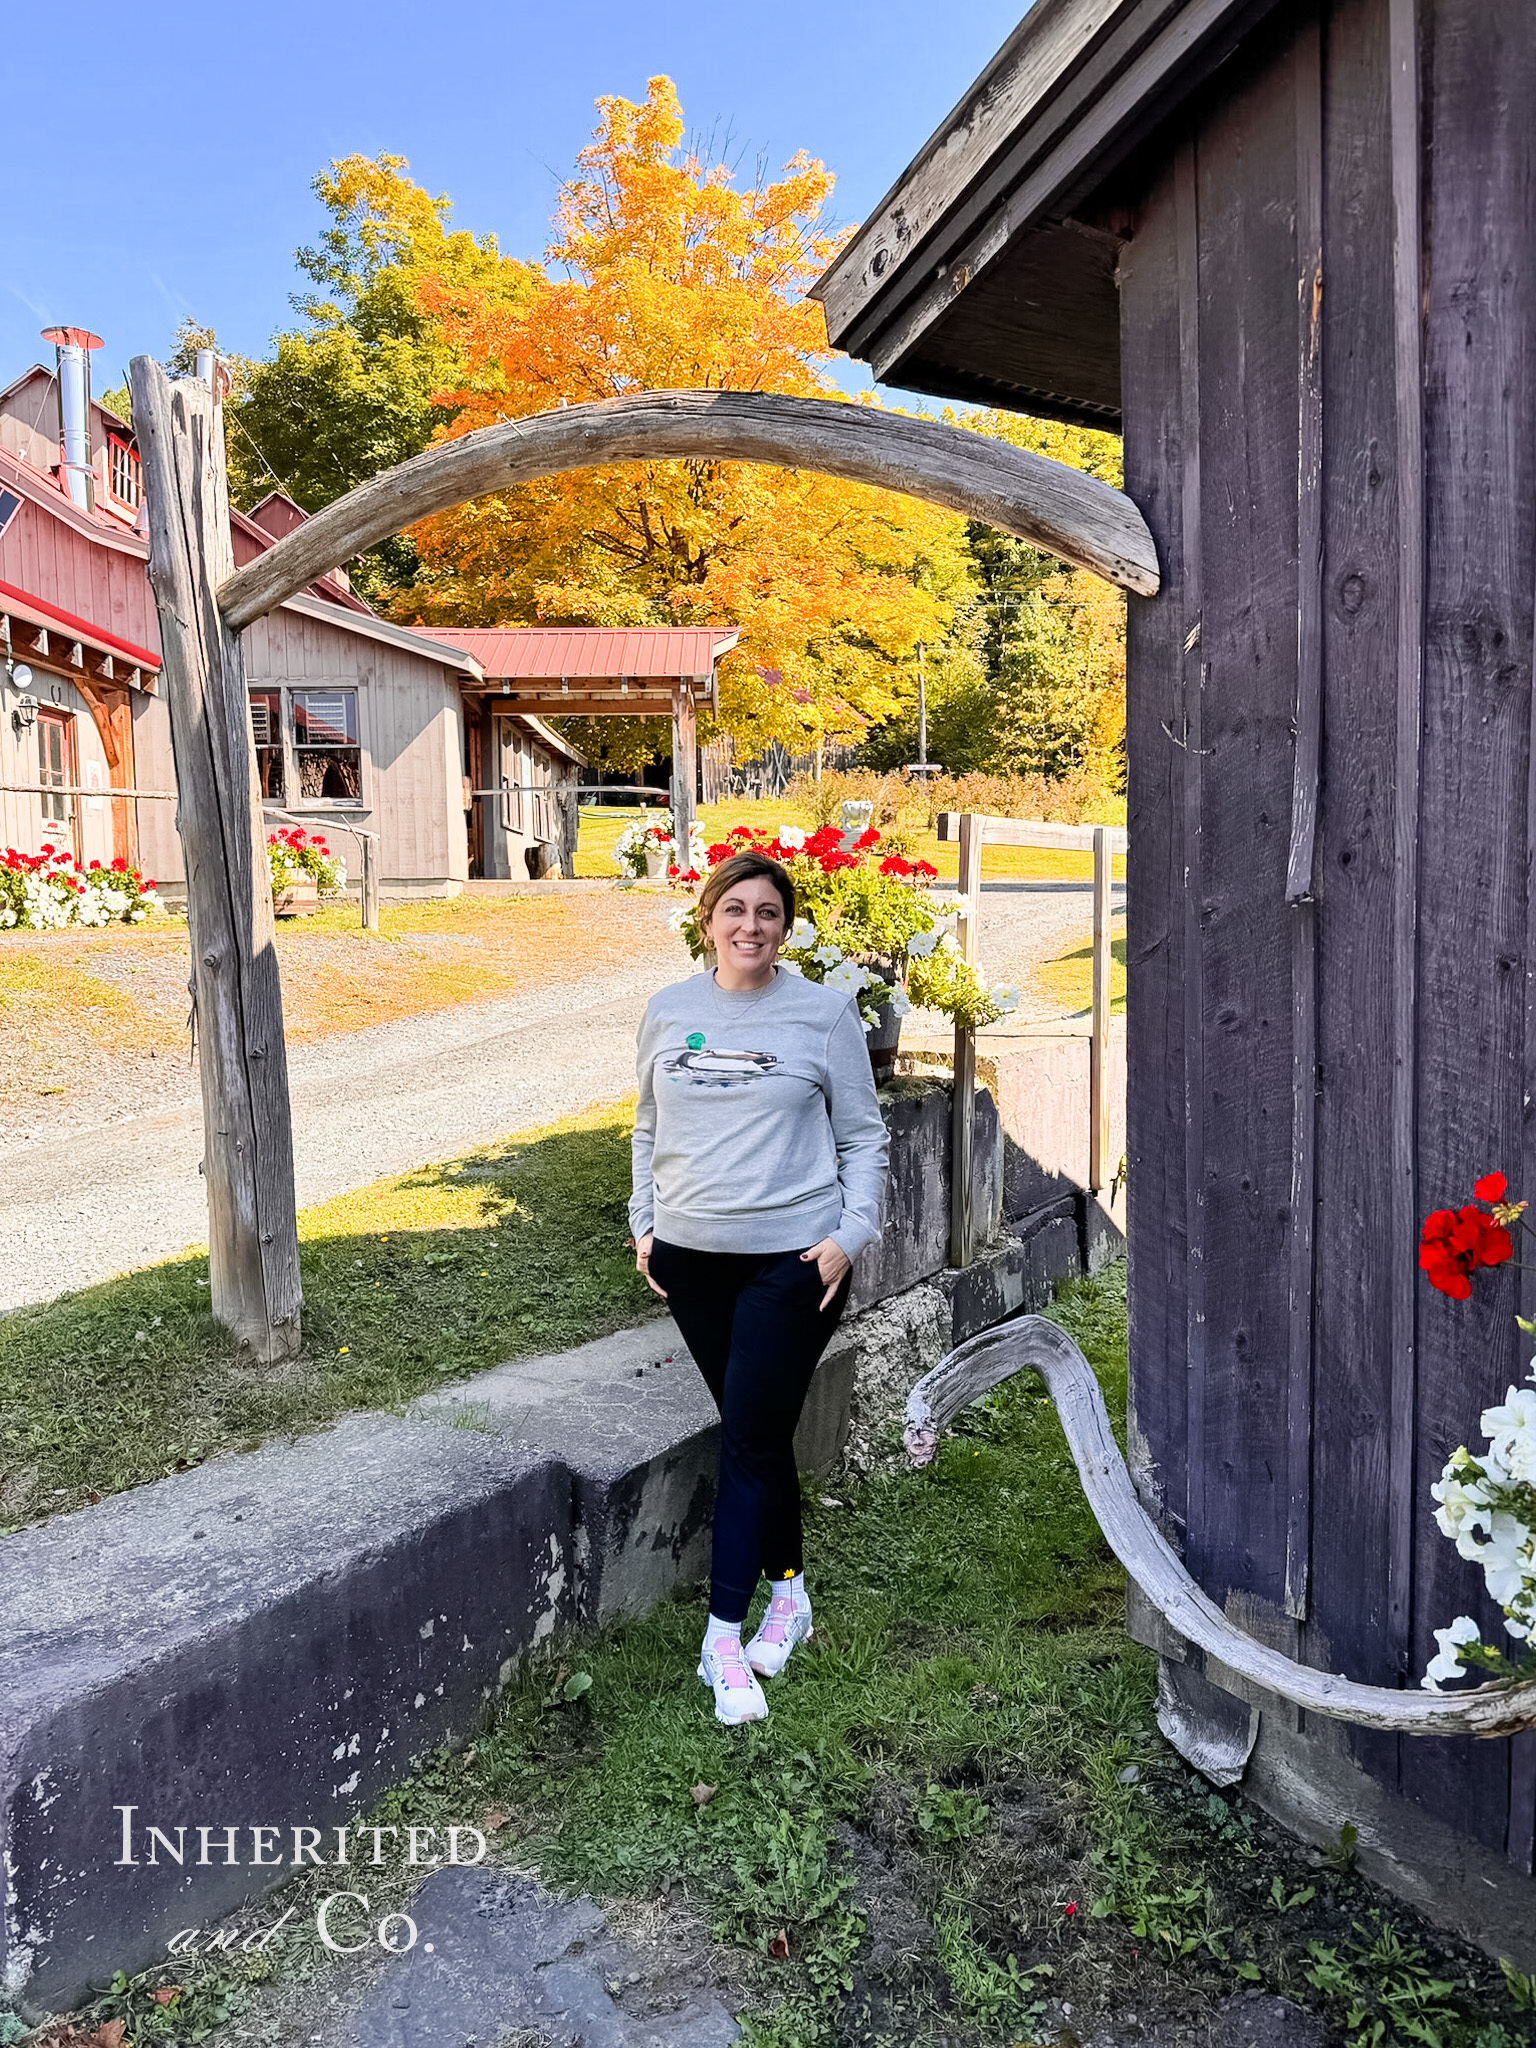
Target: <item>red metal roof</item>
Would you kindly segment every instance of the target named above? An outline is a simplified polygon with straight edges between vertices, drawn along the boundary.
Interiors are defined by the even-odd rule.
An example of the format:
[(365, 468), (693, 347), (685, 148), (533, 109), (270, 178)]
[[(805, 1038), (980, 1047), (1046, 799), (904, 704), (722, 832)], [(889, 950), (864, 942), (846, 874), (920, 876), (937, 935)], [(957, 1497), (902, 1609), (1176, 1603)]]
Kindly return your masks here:
[(555, 627), (513, 627), (482, 629), (416, 626), (410, 630), (473, 656), (490, 679), (663, 678), (711, 676), (716, 661), (735, 646), (738, 635), (735, 629), (676, 629), (654, 628), (608, 630)]

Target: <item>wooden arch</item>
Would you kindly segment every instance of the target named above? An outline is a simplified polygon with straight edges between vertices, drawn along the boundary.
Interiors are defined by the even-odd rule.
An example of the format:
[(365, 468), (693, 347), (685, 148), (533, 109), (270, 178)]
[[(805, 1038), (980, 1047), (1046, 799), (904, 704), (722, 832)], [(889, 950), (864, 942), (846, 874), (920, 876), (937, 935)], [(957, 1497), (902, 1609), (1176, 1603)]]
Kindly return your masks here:
[(939, 421), (887, 413), (852, 403), (733, 391), (647, 392), (509, 421), (436, 446), (367, 482), (322, 510), (220, 586), (217, 600), (226, 625), (237, 630), (372, 544), (436, 512), (500, 489), (559, 473), (633, 460), (703, 459), (802, 468), (920, 497), (1008, 532), (1142, 596), (1155, 596), (1160, 581), (1155, 548), (1141, 513), (1122, 492), (1063, 464)]
[(1124, 494), (1064, 465), (957, 428), (848, 403), (716, 390), (646, 393), (507, 422), (434, 447), (333, 502), (237, 574), (231, 551), (223, 428), (218, 391), (200, 378), (169, 379), (153, 358), (137, 357), (129, 367), (176, 763), (203, 1093), (212, 1311), (250, 1357), (274, 1363), (299, 1350), (301, 1304), (289, 1098), (282, 1014), (240, 635), (243, 627), (363, 549), (440, 509), (541, 476), (638, 459), (732, 460), (804, 468), (919, 496), (1002, 529), (1145, 596), (1158, 591), (1158, 558), (1144, 519)]

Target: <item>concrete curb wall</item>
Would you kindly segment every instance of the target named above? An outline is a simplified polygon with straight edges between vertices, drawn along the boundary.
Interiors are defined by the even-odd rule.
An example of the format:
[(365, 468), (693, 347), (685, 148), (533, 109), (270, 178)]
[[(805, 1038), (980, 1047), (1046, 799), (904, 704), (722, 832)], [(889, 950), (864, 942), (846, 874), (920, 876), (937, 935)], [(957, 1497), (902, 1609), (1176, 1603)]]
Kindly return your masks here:
[[(158, 1959), (177, 1930), (206, 1924), (290, 1875), (295, 1827), (322, 1829), (321, 1852), (334, 1861), (334, 1835), (449, 1734), (468, 1734), (520, 1660), (549, 1639), (650, 1605), (706, 1574), (718, 1439), (714, 1408), (671, 1321), (661, 1318), (573, 1351), (504, 1365), (419, 1401), (405, 1418), (354, 1414), (319, 1435), (214, 1462), (29, 1529), (0, 1543), (0, 1843), (7, 1879), (0, 1961), (5, 1986), (34, 2009), (75, 2006), (119, 1969), (133, 1972)], [(907, 1390), (955, 1341), (1009, 1314), (1045, 1304), (1055, 1279), (1084, 1265), (1085, 1213), (1070, 1196), (1019, 1222), (963, 1274), (945, 1270), (936, 1216), (947, 1211), (948, 1093), (926, 1084), (904, 1084), (887, 1106), (898, 1142), (898, 1224), (859, 1274), (859, 1295), (881, 1297), (847, 1319), (817, 1374), (796, 1441), (804, 1470), (870, 1464), (891, 1448)], [(977, 1118), (999, 1160), (998, 1123), (986, 1098)], [(122, 1864), (122, 1806), (133, 1807), (132, 1863)], [(146, 1849), (147, 1829), (162, 1828), (184, 1860), (158, 1843)], [(233, 1865), (223, 1831), (239, 1828)]]

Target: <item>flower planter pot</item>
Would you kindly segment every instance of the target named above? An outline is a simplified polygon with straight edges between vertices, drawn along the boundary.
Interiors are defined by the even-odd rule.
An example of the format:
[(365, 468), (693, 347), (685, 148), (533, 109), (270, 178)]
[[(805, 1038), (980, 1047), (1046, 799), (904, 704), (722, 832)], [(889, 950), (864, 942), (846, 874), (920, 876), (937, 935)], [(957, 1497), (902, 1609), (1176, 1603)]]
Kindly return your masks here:
[(654, 851), (647, 850), (645, 857), (647, 879), (665, 879), (672, 857), (670, 847)]
[[(894, 1073), (902, 1020), (893, 1003), (886, 1003), (879, 1012), (875, 1026), (865, 1035), (877, 1086), (890, 1080)], [(904, 989), (905, 984), (899, 960), (885, 955), (860, 955), (861, 963), (881, 979), (897, 989)]]
[(318, 885), (312, 881), (293, 883), (274, 891), (273, 903), (274, 915), (278, 917), (294, 917), (311, 915), (318, 911), (319, 905)]
[(879, 1087), (893, 1077), (903, 1018), (897, 1013), (894, 1004), (888, 1003), (880, 1010), (874, 1028), (865, 1036), (876, 1083)]

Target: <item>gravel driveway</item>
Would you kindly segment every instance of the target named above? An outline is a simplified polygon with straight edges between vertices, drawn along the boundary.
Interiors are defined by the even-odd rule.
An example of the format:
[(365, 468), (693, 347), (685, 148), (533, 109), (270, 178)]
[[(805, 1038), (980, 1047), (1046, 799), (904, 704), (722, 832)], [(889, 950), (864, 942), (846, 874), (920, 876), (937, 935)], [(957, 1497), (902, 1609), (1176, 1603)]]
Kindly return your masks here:
[[(302, 1206), (628, 1093), (633, 1085), (634, 1036), (650, 993), (680, 976), (680, 953), (666, 945), (652, 959), (487, 1005), (455, 1009), (290, 1049), (297, 1199)], [(0, 1131), (0, 1310), (39, 1301), (176, 1253), (206, 1238), (206, 1203), (200, 1173), (202, 1122), (196, 1070), (168, 1061), (158, 1063), (151, 1099), (126, 1116), (100, 1104)], [(1086, 882), (1001, 882), (984, 884), (979, 945), (987, 973), (1029, 987), (1032, 966), (1091, 923), (1091, 889)], [(1050, 1014), (1037, 1000), (1020, 1018)]]

